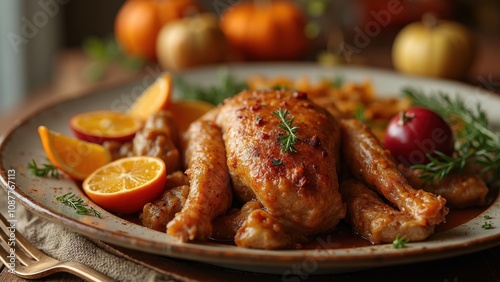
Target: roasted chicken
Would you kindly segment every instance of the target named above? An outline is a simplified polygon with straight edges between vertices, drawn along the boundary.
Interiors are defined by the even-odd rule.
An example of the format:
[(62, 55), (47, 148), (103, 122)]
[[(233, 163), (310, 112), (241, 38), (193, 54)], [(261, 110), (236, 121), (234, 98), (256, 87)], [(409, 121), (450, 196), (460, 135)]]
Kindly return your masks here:
[[(245, 219), (235, 226), (236, 244), (247, 247), (269, 249), (288, 247), (292, 244), (292, 235), (297, 238), (332, 230), (345, 215), (346, 209), (338, 191), (337, 164), (339, 155), (340, 139), (338, 123), (327, 111), (311, 102), (305, 93), (278, 90), (254, 92), (245, 91), (230, 99), (200, 120), (193, 123), (185, 136), (187, 169), (191, 190), (185, 206), (167, 226), (167, 233), (185, 241), (208, 236), (209, 225), (214, 218), (224, 212), (230, 206), (230, 178), (235, 195), (240, 202), (257, 201), (262, 207), (250, 212)], [(297, 136), (300, 141), (295, 145), (296, 152), (284, 151), (280, 141), (287, 132), (278, 125), (284, 122), (274, 113), (280, 109), (287, 110), (293, 119), (294, 126), (298, 127)], [(205, 225), (203, 234), (197, 234), (193, 231), (201, 227)], [(255, 236), (253, 229), (267, 236)]]
[[(320, 101), (323, 106), (319, 106), (304, 93), (282, 90), (242, 91), (192, 123), (180, 141), (176, 141), (174, 131), (169, 129), (169, 114), (157, 114), (129, 145), (129, 152), (151, 154), (179, 163), (187, 171), (171, 174), (170, 184), (161, 198), (145, 206), (141, 218), (144, 225), (167, 233), (183, 242), (208, 239), (231, 240), (241, 247), (263, 249), (279, 249), (296, 247), (310, 236), (331, 231), (344, 217), (352, 226), (354, 231), (374, 243), (392, 242), (397, 236), (403, 236), (412, 241), (424, 240), (433, 233), (435, 226), (443, 222), (448, 211), (445, 198), (426, 191), (414, 189), (399, 169), (396, 163), (367, 126), (356, 120), (349, 119), (333, 104)], [(287, 146), (286, 141), (292, 133), (296, 135), (292, 144)]]

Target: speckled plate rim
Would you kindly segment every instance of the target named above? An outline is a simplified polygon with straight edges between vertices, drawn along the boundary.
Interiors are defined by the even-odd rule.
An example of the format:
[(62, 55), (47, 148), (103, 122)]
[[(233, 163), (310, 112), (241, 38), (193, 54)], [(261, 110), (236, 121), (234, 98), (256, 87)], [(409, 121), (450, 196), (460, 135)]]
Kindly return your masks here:
[[(16, 148), (17, 135), (41, 116), (58, 108), (68, 108), (67, 104), (82, 103), (113, 91), (117, 89), (107, 89), (57, 102), (31, 115), (24, 120), (17, 123), (15, 127), (0, 138), (0, 180), (4, 189), (14, 195), (19, 202), (34, 213), (80, 234), (109, 243), (150, 253), (191, 260), (199, 261), (242, 270), (280, 274), (285, 274), (294, 267), (298, 267), (310, 274), (336, 273), (368, 268), (434, 260), (473, 252), (500, 245), (500, 197), (482, 214), (465, 224), (444, 232), (437, 233), (426, 241), (411, 243), (404, 249), (395, 249), (390, 245), (381, 245), (356, 248), (336, 249), (294, 250), (276, 251), (252, 250), (211, 243), (180, 243), (158, 232), (130, 223), (97, 207), (103, 214), (104, 221), (112, 221), (115, 226), (111, 229), (100, 224), (97, 219), (72, 214), (70, 210), (61, 207), (55, 202), (47, 201), (43, 203), (35, 199), (34, 191), (27, 187), (39, 179), (35, 179), (25, 172), (21, 166), (8, 164), (7, 151)], [(225, 66), (231, 73), (242, 78), (256, 73), (270, 76), (281, 75), (294, 77), (306, 75), (313, 79), (329, 76), (342, 75), (347, 80), (359, 81), (365, 79), (372, 79), (378, 94), (380, 89), (381, 96), (392, 95), (397, 91), (390, 84), (396, 82), (400, 84), (416, 86), (425, 90), (445, 90), (472, 102), (478, 101), (486, 106), (486, 111), (493, 116), (492, 120), (497, 126), (500, 121), (500, 113), (493, 110), (500, 107), (500, 101), (498, 97), (476, 87), (456, 82), (403, 75), (384, 70), (354, 67), (326, 68), (307, 63), (271, 63), (267, 64), (237, 64)], [(188, 81), (209, 84), (220, 67), (205, 67), (181, 73)], [(77, 184), (67, 179), (57, 180), (43, 180), (41, 184), (53, 185), (55, 181), (64, 183), (62, 190), (72, 192), (88, 200)], [(492, 216), (493, 230), (481, 230), (483, 214)], [(8, 169), (16, 169), (16, 184), (12, 190), (8, 188)], [(140, 83), (136, 81), (121, 88), (129, 89)], [(33, 131), (32, 137), (38, 142), (37, 132)], [(126, 226), (122, 230), (119, 225)]]

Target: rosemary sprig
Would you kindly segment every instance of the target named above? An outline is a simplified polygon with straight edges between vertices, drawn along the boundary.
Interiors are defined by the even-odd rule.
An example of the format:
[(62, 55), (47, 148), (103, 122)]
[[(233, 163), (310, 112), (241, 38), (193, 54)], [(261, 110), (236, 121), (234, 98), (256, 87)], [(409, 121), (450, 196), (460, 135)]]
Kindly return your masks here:
[(91, 207), (89, 208), (86, 207), (86, 203), (81, 198), (74, 195), (74, 194), (70, 192), (56, 198), (56, 200), (66, 205), (71, 207), (76, 210), (77, 214), (84, 215), (92, 215), (99, 218), (100, 216), (100, 212)]
[(433, 93), (433, 95), (427, 96), (417, 89), (411, 88), (407, 88), (403, 90), (403, 94), (412, 99), (413, 105), (424, 106), (436, 112), (449, 122), (452, 127), (456, 129), (455, 154), (452, 159), (439, 152), (436, 153), (438, 158), (429, 157), (430, 163), (423, 165), (416, 165), (411, 168), (422, 170), (421, 178), (426, 182), (438, 182), (454, 170), (461, 172), (467, 163), (471, 162), (482, 168), (480, 172), (484, 174), (489, 173), (491, 174), (490, 184), (500, 181), (500, 146), (500, 135), (491, 131), (488, 127), (487, 113), (481, 108), (480, 104), (476, 104), (475, 108), (471, 108), (467, 106), (464, 100), (459, 97), (452, 99), (443, 92)]
[(406, 237), (405, 235), (401, 236), (398, 234), (392, 243), (392, 246), (397, 249), (404, 248), (409, 241)]
[(273, 112), (274, 115), (278, 116), (281, 120), (279, 127), (288, 133), (280, 136), (281, 144), (281, 152), (297, 152), (294, 146), (296, 142), (301, 140), (294, 134), (298, 131), (298, 127), (293, 125), (294, 117), (287, 119), (287, 116), (289, 113), (287, 109), (283, 110), (281, 108), (278, 110)]
[(27, 164), (27, 168), (31, 171), (33, 175), (38, 176), (47, 176), (55, 178), (59, 178), (60, 174), (57, 168), (53, 164), (49, 163), (45, 163), (40, 167), (39, 167), (34, 159), (31, 160), (33, 161)]

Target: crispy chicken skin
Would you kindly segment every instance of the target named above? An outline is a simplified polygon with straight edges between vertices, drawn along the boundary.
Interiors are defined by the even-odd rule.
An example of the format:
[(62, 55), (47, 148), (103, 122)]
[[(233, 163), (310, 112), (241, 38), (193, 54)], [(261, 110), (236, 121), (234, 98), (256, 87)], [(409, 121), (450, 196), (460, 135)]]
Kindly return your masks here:
[(247, 219), (250, 213), (255, 210), (264, 208), (258, 201), (249, 201), (244, 204), (240, 209), (233, 209), (226, 215), (221, 216), (217, 218), (213, 221), (213, 230), (211, 236), (211, 238), (219, 240), (233, 240), (238, 230), (243, 224)]
[(341, 120), (342, 149), (344, 158), (349, 167), (356, 178), (367, 183), (370, 188), (375, 189), (389, 201), (398, 207), (400, 211), (409, 213), (423, 226), (434, 226), (445, 221), (445, 216), (448, 212), (448, 208), (445, 206), (446, 200), (440, 196), (421, 190), (415, 190), (408, 183), (406, 179), (399, 171), (389, 152), (384, 149), (378, 140), (374, 137), (369, 128), (358, 120), (350, 119)]
[(277, 220), (266, 211), (258, 209), (251, 212), (238, 230), (234, 238), (235, 243), (240, 247), (264, 249), (278, 249), (291, 248), (294, 243), (294, 238), (289, 234), (285, 232)]
[(220, 129), (211, 121), (200, 120), (192, 123), (185, 134), (185, 138), (190, 141), (186, 143), (185, 159), (188, 168), (186, 172), (189, 180), (190, 191), (187, 199), (181, 211), (175, 215), (174, 219), (167, 224), (167, 234), (174, 236), (184, 242), (195, 239), (204, 240), (208, 238), (212, 231), (212, 227), (211, 223), (213, 219), (222, 214), (229, 208), (232, 202), (232, 197), (229, 175), (226, 160), (226, 153), (224, 148)]
[(362, 182), (352, 179), (341, 182), (340, 191), (343, 199), (347, 204), (347, 220), (351, 225), (354, 231), (375, 244), (392, 242), (398, 236), (403, 236), (410, 241), (420, 241), (425, 239), (433, 233), (434, 227), (429, 225), (421, 225), (412, 215), (397, 210), (384, 203), (377, 193), (371, 190), (362, 183)]
[[(261, 203), (265, 211), (279, 223), (286, 232), (304, 235), (316, 234), (330, 230), (345, 216), (345, 207), (338, 191), (338, 183), (336, 166), (339, 154), (340, 140), (338, 122), (327, 111), (310, 101), (305, 93), (277, 90), (275, 91), (245, 91), (225, 101), (216, 117), (216, 123), (221, 128), (226, 152), (228, 168), (236, 195), (245, 202), (255, 200)], [(295, 145), (296, 152), (283, 152), (279, 137), (287, 133), (279, 127), (280, 118), (273, 113), (279, 109), (288, 110), (290, 115), (286, 118), (294, 118), (293, 124), (298, 127), (296, 134), (300, 140)]]
[(446, 205), (453, 208), (462, 208), (482, 206), (486, 205), (486, 198), (489, 190), (486, 184), (480, 174), (467, 167), (462, 173), (453, 172), (445, 177), (438, 183), (429, 183), (424, 186), (424, 180), (419, 177), (421, 171), (412, 169), (401, 164), (397, 167), (407, 179), (410, 185), (415, 188), (419, 188), (424, 190), (441, 196), (446, 199)]
[(140, 216), (141, 221), (144, 226), (158, 231), (165, 232), (168, 221), (169, 223), (174, 218), (175, 214), (181, 210), (189, 194), (189, 185), (184, 185), (172, 188), (165, 191), (160, 198), (151, 203), (148, 203), (143, 207), (143, 211)]
[(181, 165), (180, 152), (179, 153), (178, 129), (169, 112), (161, 111), (151, 115), (146, 121), (144, 127), (138, 131), (132, 141), (132, 154), (139, 156), (143, 155), (161, 158), (165, 162), (167, 169), (167, 173), (171, 173), (180, 169)]
[(165, 232), (167, 223), (173, 219), (176, 213), (180, 211), (184, 205), (189, 193), (189, 184), (187, 176), (180, 171), (178, 171), (167, 175), (167, 180), (165, 186), (165, 191), (160, 198), (151, 203), (147, 203), (143, 208), (143, 212), (140, 214), (140, 218), (144, 226), (159, 231)]

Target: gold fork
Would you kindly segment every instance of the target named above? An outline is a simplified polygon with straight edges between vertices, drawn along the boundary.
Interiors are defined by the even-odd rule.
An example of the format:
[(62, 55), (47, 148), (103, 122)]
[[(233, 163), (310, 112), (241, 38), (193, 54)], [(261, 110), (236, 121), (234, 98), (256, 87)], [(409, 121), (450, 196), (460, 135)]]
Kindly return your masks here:
[(59, 272), (65, 272), (70, 273), (84, 279), (91, 281), (113, 281), (112, 279), (89, 267), (80, 263), (74, 262), (61, 262), (53, 258), (46, 255), (39, 250), (18, 232), (14, 221), (7, 221), (4, 216), (0, 214), (1, 227), (2, 231), (0, 234), (1, 238), (0, 259), (10, 272), (23, 278), (30, 279), (38, 279)]

